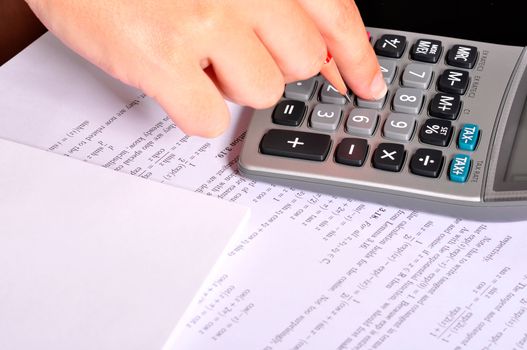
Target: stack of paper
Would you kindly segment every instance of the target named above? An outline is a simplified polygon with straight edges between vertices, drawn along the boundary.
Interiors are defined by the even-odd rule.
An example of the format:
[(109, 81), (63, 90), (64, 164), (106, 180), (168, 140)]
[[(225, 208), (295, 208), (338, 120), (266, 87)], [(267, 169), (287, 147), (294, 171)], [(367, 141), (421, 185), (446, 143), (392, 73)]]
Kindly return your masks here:
[[(213, 140), (186, 137), (170, 120), (154, 101), (112, 79), (65, 48), (52, 35), (47, 35), (0, 70), (0, 97), (3, 113), (0, 117), (0, 136), (131, 175), (193, 191), (250, 207), (252, 215), (245, 232), (236, 236), (177, 327), (165, 343), (164, 349), (508, 349), (527, 347), (527, 280), (524, 249), (527, 244), (524, 228), (527, 222), (484, 223), (429, 214), (252, 181), (238, 175), (236, 166), (237, 156), (244, 138), (249, 110), (231, 104), (233, 126), (224, 136)], [(139, 328), (130, 324), (129, 332), (134, 333)]]

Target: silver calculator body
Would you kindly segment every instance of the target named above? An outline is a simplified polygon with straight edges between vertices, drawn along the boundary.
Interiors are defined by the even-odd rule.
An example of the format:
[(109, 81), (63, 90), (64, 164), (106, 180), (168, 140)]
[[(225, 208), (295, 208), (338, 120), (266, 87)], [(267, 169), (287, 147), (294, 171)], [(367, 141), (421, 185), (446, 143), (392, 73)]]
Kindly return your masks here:
[[(338, 99), (321, 75), (305, 81), (289, 84), (281, 101), (272, 108), (255, 111), (251, 119), (239, 159), (239, 172), (249, 177), (317, 191), (452, 215), (497, 220), (527, 216), (527, 50), (522, 47), (509, 46), (431, 35), (375, 28), (368, 29), (389, 89), (385, 99), (378, 101), (364, 101), (353, 97), (352, 103)], [(294, 124), (286, 119), (300, 109), (302, 114)], [(299, 93), (309, 83), (306, 94)], [(316, 155), (311, 158), (309, 146)], [(306, 147), (307, 155), (301, 152)], [(319, 149), (321, 142), (325, 148)]]

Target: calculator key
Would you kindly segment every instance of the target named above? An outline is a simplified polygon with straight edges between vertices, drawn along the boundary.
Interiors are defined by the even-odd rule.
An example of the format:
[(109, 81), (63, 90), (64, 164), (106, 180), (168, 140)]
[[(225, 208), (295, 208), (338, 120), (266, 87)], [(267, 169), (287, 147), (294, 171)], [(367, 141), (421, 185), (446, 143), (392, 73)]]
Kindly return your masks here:
[(378, 109), (382, 109), (384, 105), (389, 93), (387, 92), (381, 99), (375, 100), (370, 100), (364, 99), (357, 97), (356, 100), (357, 106), (363, 108)]
[(382, 58), (378, 58), (378, 62), (385, 81), (387, 85), (391, 84), (394, 79), (396, 73), (397, 65), (395, 60)]
[(469, 175), (470, 169), (470, 163), (471, 163), (469, 155), (459, 154), (455, 154), (450, 164), (449, 171), (449, 176), (450, 180), (454, 182), (463, 183), (467, 181)]
[(475, 124), (464, 124), (461, 128), (458, 139), (458, 148), (462, 150), (469, 151), (474, 151), (477, 145), (480, 131), (479, 126)]
[(432, 79), (432, 67), (431, 65), (416, 63), (410, 63), (405, 69), (402, 76), (402, 85), (408, 87), (418, 88), (423, 89), (427, 89)]
[(384, 137), (390, 139), (398, 141), (408, 141), (412, 136), (414, 132), (416, 121), (415, 116), (407, 114), (399, 113), (391, 113), (387, 118), (383, 128), (383, 133)]
[(282, 125), (292, 126), (296, 126), (300, 125), (305, 114), (307, 108), (304, 102), (300, 101), (290, 100), (284, 100), (277, 104), (273, 113), (272, 118), (274, 123)]
[(348, 118), (346, 122), (346, 133), (353, 134), (363, 136), (372, 136), (376, 128), (379, 118), (378, 111), (372, 109), (356, 108), (349, 113)]
[(381, 38), (377, 40), (374, 46), (374, 49), (377, 55), (394, 58), (400, 58), (405, 50), (406, 44), (406, 37), (399, 35), (386, 34), (381, 36)]
[(464, 94), (468, 86), (469, 76), (467, 71), (458, 70), (450, 69), (446, 69), (440, 76), (438, 82), (438, 86), (439, 90), (444, 92), (462, 95)]
[(290, 83), (285, 85), (285, 89), (284, 96), (289, 99), (299, 100), (302, 101), (306, 101), (310, 100), (314, 93), (317, 84), (315, 77), (308, 79)]
[(477, 48), (473, 46), (465, 45), (454, 45), (448, 52), (446, 59), (449, 65), (461, 68), (465, 68), (469, 69), (473, 68), (476, 62), (477, 58)]
[(395, 112), (398, 112), (412, 114), (418, 114), (422, 106), (424, 98), (424, 91), (420, 89), (412, 88), (399, 88), (396, 92), (393, 99), (392, 105)]
[(427, 177), (437, 178), (440, 174), (443, 162), (443, 156), (441, 151), (437, 150), (424, 148), (421, 148), (416, 150), (410, 161), (410, 171), (415, 174)]
[(453, 131), (452, 123), (448, 120), (432, 118), (428, 118), (423, 124), (420, 129), (419, 138), (421, 142), (428, 144), (445, 147), (449, 144)]
[(437, 93), (430, 102), (429, 107), (429, 113), (431, 116), (445, 119), (454, 120), (456, 119), (458, 115), (460, 110), (461, 102), (459, 95), (450, 94), (444, 93)]
[(436, 63), (441, 55), (442, 49), (442, 44), (440, 40), (418, 39), (412, 47), (410, 55), (413, 60), (430, 63)]
[(354, 166), (362, 166), (365, 161), (369, 147), (367, 142), (365, 139), (357, 138), (344, 138), (337, 147), (335, 154), (335, 158), (336, 162), (343, 164)]
[(346, 104), (347, 100), (345, 96), (341, 95), (330, 83), (326, 82), (325, 82), (322, 87), (322, 88), (320, 92), (320, 98), (322, 102), (327, 103), (342, 105)]
[(402, 168), (404, 161), (405, 155), (405, 151), (403, 145), (391, 143), (381, 143), (374, 152), (372, 159), (372, 163), (373, 167), (384, 170), (395, 172), (399, 172)]
[(336, 130), (341, 118), (342, 111), (340, 106), (332, 104), (319, 104), (315, 106), (311, 115), (310, 123), (312, 128), (324, 131), (332, 131)]
[(296, 131), (292, 130), (272, 129), (267, 132), (263, 137), (260, 144), (260, 149), (262, 153), (272, 155), (318, 161), (323, 161), (326, 157), (329, 151), (331, 144), (331, 139), (329, 135), (314, 133)]

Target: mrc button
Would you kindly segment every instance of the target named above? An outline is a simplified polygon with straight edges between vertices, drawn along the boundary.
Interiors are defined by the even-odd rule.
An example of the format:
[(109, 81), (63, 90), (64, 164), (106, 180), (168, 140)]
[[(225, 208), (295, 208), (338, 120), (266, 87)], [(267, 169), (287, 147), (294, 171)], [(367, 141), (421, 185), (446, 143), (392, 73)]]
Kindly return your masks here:
[(473, 46), (463, 45), (454, 45), (448, 52), (446, 59), (449, 65), (461, 68), (465, 68), (469, 69), (473, 68), (476, 62), (477, 56), (477, 48)]

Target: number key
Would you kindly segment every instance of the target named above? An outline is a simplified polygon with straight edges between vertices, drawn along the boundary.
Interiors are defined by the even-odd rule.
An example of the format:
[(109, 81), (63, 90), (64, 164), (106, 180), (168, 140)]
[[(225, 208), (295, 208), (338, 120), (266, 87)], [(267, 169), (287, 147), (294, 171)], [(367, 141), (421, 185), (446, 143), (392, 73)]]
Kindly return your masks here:
[(347, 99), (336, 90), (332, 85), (327, 82), (325, 82), (321, 90), (320, 95), (321, 101), (325, 103), (329, 103), (343, 105), (347, 102)]
[(416, 63), (411, 63), (406, 67), (402, 76), (402, 82), (403, 86), (423, 89), (427, 89), (431, 81), (432, 75), (432, 66), (424, 64)]
[(377, 125), (379, 116), (376, 110), (360, 108), (356, 108), (351, 111), (347, 120), (346, 125), (346, 131), (351, 134), (366, 136), (371, 136), (374, 132)]
[(387, 138), (399, 141), (408, 141), (412, 137), (415, 127), (416, 121), (415, 116), (407, 114), (399, 113), (391, 113), (386, 120), (383, 129), (384, 136)]
[(341, 109), (339, 106), (330, 104), (318, 104), (313, 110), (310, 121), (312, 127), (319, 130), (326, 131), (331, 131), (336, 130), (340, 120), (341, 114)]
[(418, 114), (423, 104), (424, 94), (423, 90), (414, 88), (399, 88), (396, 92), (393, 101), (393, 108), (395, 112), (398, 112), (410, 114)]
[(387, 85), (391, 84), (394, 79), (396, 73), (397, 67), (397, 65), (395, 60), (382, 58), (378, 58), (379, 65), (385, 81)]

